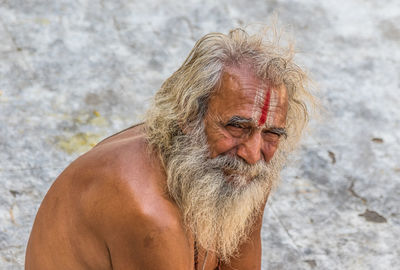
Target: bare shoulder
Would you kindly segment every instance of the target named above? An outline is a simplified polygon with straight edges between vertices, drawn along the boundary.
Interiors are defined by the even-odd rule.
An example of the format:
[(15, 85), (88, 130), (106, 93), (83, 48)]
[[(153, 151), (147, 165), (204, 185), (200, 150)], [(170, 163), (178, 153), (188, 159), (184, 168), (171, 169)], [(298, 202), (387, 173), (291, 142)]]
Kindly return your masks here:
[[(46, 195), (38, 211), (27, 248), (26, 259), (27, 269), (188, 269), (191, 257), (189, 243), (176, 205), (169, 199), (165, 187), (166, 177), (160, 164), (150, 153), (140, 128), (133, 128), (107, 139), (72, 163), (57, 179)], [(66, 238), (69, 244), (65, 245)]]
[(113, 269), (131, 269), (134, 265), (139, 269), (187, 269), (191, 262), (191, 253), (190, 244), (185, 231), (178, 208), (169, 198), (166, 191), (166, 177), (160, 163), (147, 147), (143, 134), (139, 132), (130, 136), (123, 135), (108, 139), (83, 157), (78, 165), (88, 180), (88, 185), (85, 189), (79, 206), (84, 214), (86, 220), (107, 245), (112, 263)]

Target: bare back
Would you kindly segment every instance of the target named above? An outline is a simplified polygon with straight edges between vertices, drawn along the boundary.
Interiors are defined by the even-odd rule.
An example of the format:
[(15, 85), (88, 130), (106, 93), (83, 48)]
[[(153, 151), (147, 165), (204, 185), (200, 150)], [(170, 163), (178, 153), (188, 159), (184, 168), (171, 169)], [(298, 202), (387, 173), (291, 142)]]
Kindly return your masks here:
[[(124, 257), (134, 253), (139, 254), (138, 250), (157, 249), (158, 241), (162, 242), (169, 239), (161, 239), (168, 230), (176, 230), (171, 235), (178, 234), (177, 249), (187, 253), (179, 263), (186, 269), (191, 263), (190, 245), (182, 226), (178, 209), (165, 194), (165, 176), (157, 160), (150, 155), (146, 146), (141, 126), (137, 126), (109, 138), (104, 141), (72, 163), (58, 178), (49, 190), (38, 211), (27, 248), (26, 259), (26, 269), (139, 269), (145, 258), (133, 258), (127, 267)], [(131, 238), (132, 243), (123, 243)]]

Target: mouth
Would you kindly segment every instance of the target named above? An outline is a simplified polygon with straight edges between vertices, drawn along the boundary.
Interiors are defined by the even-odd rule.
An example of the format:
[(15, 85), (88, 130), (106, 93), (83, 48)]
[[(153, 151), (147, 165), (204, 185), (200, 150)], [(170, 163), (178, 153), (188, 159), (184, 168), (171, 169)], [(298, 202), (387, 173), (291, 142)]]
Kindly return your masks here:
[(224, 174), (225, 175), (229, 176), (230, 175), (240, 175), (240, 173), (238, 171), (230, 169), (223, 168), (222, 170)]
[(241, 171), (235, 170), (224, 168), (222, 170), (224, 174), (225, 175), (229, 176), (230, 175), (234, 175), (243, 177), (247, 177), (252, 178), (256, 177), (259, 173), (258, 171), (250, 170), (245, 172)]
[[(250, 182), (252, 178), (251, 176), (246, 174), (240, 173), (237, 171), (227, 169), (223, 169), (223, 171), (225, 178), (227, 182), (231, 183), (235, 181), (236, 182), (238, 181), (238, 177), (240, 179), (244, 179), (245, 184)], [(240, 180), (239, 180), (240, 182), (242, 181)]]

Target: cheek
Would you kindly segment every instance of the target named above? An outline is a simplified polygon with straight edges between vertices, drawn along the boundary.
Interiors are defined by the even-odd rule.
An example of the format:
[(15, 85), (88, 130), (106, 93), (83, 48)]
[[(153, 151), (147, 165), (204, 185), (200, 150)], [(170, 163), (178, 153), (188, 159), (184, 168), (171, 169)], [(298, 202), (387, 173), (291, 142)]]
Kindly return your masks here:
[(210, 148), (211, 158), (214, 158), (221, 154), (228, 152), (233, 149), (236, 145), (236, 139), (235, 139), (220, 131), (221, 132), (217, 132), (211, 133), (208, 137), (208, 143)]
[(278, 147), (278, 144), (274, 143), (265, 143), (264, 147), (263, 148), (263, 153), (265, 157), (266, 161), (267, 162), (268, 162), (273, 158), (274, 154), (276, 151)]

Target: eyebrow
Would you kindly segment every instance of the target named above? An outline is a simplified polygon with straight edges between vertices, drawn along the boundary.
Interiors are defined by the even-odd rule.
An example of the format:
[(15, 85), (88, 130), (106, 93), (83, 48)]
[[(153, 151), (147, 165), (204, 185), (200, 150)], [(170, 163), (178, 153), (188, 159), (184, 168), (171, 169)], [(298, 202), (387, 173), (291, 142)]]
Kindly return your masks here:
[(285, 128), (275, 127), (269, 127), (271, 128), (267, 128), (268, 132), (276, 133), (276, 134), (280, 136), (284, 136), (285, 138), (285, 140), (288, 136), (287, 130)]
[[(230, 118), (226, 124), (227, 125), (238, 125), (247, 124), (253, 126), (255, 126), (255, 121), (251, 118), (247, 118), (235, 115), (231, 119)], [(288, 136), (287, 130), (286, 128), (278, 127), (263, 127), (269, 132), (275, 133), (276, 134), (280, 136), (284, 136), (285, 140)]]
[(230, 118), (226, 124), (227, 125), (236, 125), (249, 124), (254, 125), (254, 120), (251, 118), (247, 118), (235, 115), (231, 118)]

